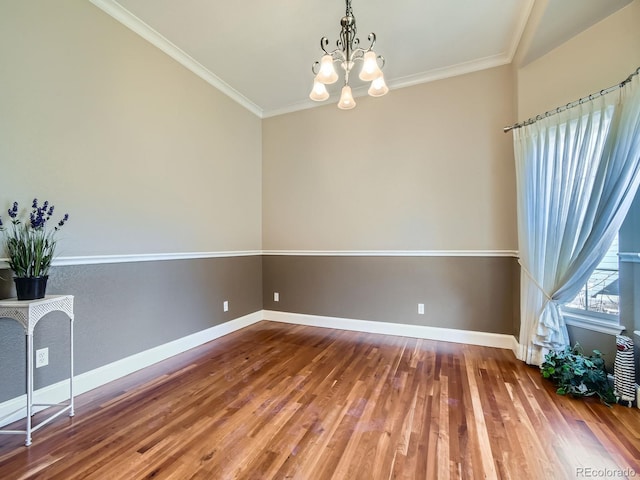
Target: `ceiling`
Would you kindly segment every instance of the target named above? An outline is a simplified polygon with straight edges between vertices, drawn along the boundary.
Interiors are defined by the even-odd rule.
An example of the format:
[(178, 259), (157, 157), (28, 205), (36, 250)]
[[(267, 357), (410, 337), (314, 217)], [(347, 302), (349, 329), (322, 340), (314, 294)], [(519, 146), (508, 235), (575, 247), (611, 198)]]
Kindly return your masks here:
[[(202, 0), (90, 0), (96, 5), (262, 118), (320, 105), (307, 99), (313, 80), (312, 63), (321, 58), (320, 39), (328, 36), (331, 49), (338, 38), (341, 17), (345, 14), (345, 2), (341, 0), (245, 0), (241, 2)], [(390, 90), (511, 63), (535, 7), (543, 9), (522, 63), (530, 62), (624, 6), (633, 0), (441, 0), (353, 0), (352, 5), (362, 46), (368, 45), (367, 36), (372, 30), (377, 36), (375, 51), (385, 57), (384, 77)], [(351, 83), (356, 97), (366, 93), (366, 87), (353, 75)], [(340, 86), (338, 82), (329, 88), (332, 97), (322, 104), (337, 102)]]

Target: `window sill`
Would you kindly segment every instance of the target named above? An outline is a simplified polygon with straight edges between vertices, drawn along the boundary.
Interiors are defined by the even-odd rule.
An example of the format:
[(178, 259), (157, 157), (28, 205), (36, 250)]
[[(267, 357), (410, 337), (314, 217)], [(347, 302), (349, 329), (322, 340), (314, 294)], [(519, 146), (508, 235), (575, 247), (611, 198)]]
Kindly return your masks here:
[(640, 263), (640, 253), (636, 252), (619, 252), (618, 254), (619, 260), (620, 262), (633, 263)]
[(567, 325), (610, 335), (618, 335), (625, 330), (624, 326), (613, 322), (609, 320), (602, 319), (592, 316), (570, 311), (563, 311), (563, 317)]

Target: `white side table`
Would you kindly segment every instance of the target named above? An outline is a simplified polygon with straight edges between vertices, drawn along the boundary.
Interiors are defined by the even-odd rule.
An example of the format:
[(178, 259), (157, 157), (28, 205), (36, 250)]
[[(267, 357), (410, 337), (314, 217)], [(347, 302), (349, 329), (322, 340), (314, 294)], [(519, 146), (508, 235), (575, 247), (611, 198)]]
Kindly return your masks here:
[[(0, 434), (26, 434), (25, 446), (31, 445), (32, 439), (31, 434), (63, 413), (69, 410), (69, 416), (74, 416), (73, 379), (74, 374), (73, 355), (73, 326), (74, 322), (73, 303), (74, 296), (70, 295), (51, 295), (41, 299), (19, 301), (15, 299), (0, 300), (0, 318), (10, 318), (15, 320), (23, 326), (25, 332), (27, 344), (26, 359), (27, 369), (26, 388), (27, 402), (26, 430), (0, 430)], [(55, 404), (33, 404), (34, 355), (33, 346), (33, 334), (36, 324), (47, 314), (56, 311), (60, 311), (66, 314), (70, 320), (70, 360), (69, 401)], [(36, 425), (32, 425), (32, 417), (34, 413), (33, 407), (58, 407), (62, 408)], [(23, 407), (0, 419), (1, 421), (17, 413)]]

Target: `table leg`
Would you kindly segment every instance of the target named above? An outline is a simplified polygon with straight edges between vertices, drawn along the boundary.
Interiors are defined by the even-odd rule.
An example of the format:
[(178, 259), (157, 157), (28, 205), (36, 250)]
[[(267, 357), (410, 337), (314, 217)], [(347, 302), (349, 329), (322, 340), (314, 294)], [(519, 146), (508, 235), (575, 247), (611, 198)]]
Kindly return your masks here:
[(70, 411), (69, 416), (72, 417), (75, 415), (74, 408), (74, 392), (73, 388), (74, 374), (74, 338), (73, 334), (74, 320), (71, 316), (70, 323)]
[(33, 348), (33, 335), (28, 333), (27, 334), (27, 406), (26, 429), (26, 438), (25, 445), (28, 446), (32, 444), (31, 431), (32, 427), (33, 403), (33, 355), (34, 357)]

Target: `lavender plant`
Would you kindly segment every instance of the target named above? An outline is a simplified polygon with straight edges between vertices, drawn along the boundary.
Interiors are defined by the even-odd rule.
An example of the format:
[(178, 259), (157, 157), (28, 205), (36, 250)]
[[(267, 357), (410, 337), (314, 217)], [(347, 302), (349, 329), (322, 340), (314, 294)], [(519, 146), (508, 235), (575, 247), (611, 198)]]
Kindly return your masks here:
[(55, 237), (57, 231), (61, 229), (69, 219), (69, 215), (65, 214), (53, 228), (47, 228), (54, 212), (54, 206), (47, 201), (39, 205), (38, 200), (34, 198), (28, 221), (21, 221), (19, 217), (19, 207), (18, 202), (14, 202), (12, 207), (8, 209), (8, 215), (11, 219), (11, 226), (5, 226), (0, 216), (0, 229), (4, 234), (4, 247), (9, 259), (9, 265), (16, 277), (23, 278), (47, 276), (54, 256), (57, 241)]

